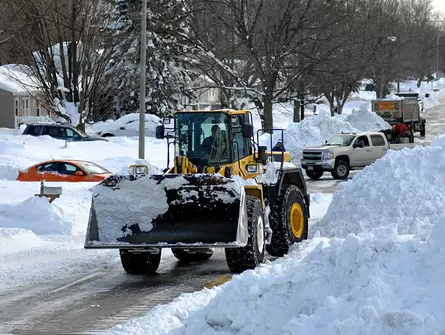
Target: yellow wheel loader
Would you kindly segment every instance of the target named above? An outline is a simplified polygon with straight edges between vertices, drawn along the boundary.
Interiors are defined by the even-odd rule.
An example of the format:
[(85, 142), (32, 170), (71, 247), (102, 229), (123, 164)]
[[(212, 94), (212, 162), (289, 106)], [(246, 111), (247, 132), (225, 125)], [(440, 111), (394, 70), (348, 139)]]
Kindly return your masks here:
[[(287, 253), (291, 244), (307, 239), (310, 198), (308, 194), (302, 170), (290, 163), (290, 156), (288, 152), (267, 151), (267, 146), (259, 146), (259, 135), (265, 131), (259, 129), (255, 143), (251, 112), (244, 110), (194, 110), (176, 112), (173, 119), (167, 119), (157, 128), (156, 135), (158, 139), (167, 139), (167, 163), (173, 165), (164, 170), (162, 174), (149, 175), (147, 166), (134, 165), (132, 173), (125, 175), (112, 175), (93, 188), (92, 203), (85, 244), (85, 248), (116, 248), (120, 250), (121, 261), (125, 271), (134, 274), (145, 274), (155, 272), (160, 264), (162, 248), (171, 248), (173, 255), (182, 262), (204, 261), (212, 256), (214, 248), (224, 248), (228, 267), (234, 273), (254, 268), (264, 261), (266, 249), (271, 256), (282, 256)], [(170, 157), (170, 147), (174, 147), (174, 156)], [(282, 142), (284, 130), (280, 129)]]

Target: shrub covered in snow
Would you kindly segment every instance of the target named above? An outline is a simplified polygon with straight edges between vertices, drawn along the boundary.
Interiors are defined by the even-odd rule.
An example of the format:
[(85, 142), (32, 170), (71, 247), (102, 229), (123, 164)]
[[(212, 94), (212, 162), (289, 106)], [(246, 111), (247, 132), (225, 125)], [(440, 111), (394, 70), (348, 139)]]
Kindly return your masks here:
[[(63, 217), (63, 210), (58, 206), (54, 204), (50, 204), (47, 198), (42, 198), (33, 196), (24, 201), (16, 204), (4, 204), (0, 205), (0, 227), (7, 228), (21, 228), (30, 230), (37, 234), (60, 234), (69, 233), (69, 232)], [(32, 212), (32, 216), (28, 214)]]

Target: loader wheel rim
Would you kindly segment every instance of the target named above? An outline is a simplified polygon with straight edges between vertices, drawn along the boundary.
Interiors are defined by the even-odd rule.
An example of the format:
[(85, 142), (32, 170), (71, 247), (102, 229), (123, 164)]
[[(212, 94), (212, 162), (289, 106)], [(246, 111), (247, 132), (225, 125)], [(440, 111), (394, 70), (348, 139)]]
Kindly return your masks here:
[(290, 216), (290, 221), (291, 230), (293, 234), (296, 238), (301, 238), (303, 234), (304, 228), (304, 214), (300, 204), (296, 203), (295, 202), (292, 206)]
[(258, 217), (257, 230), (257, 245), (258, 251), (261, 253), (263, 251), (264, 241), (264, 227), (263, 220), (261, 216)]

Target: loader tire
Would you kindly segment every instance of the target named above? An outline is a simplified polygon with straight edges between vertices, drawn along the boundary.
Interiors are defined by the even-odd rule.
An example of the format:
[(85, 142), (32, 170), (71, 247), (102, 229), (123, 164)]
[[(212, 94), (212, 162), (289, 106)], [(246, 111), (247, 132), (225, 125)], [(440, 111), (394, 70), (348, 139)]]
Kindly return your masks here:
[(212, 250), (207, 248), (203, 249), (193, 249), (190, 251), (186, 250), (182, 248), (172, 248), (171, 250), (174, 256), (180, 261), (186, 263), (196, 262), (208, 260), (213, 254)]
[(304, 197), (299, 188), (293, 185), (283, 186), (281, 194), (276, 201), (271, 207), (270, 220), (270, 226), (273, 232), (272, 235), (271, 243), (266, 246), (266, 250), (271, 256), (280, 257), (288, 253), (291, 244), (300, 242), (307, 239), (308, 233), (308, 210)]
[(246, 196), (246, 202), (249, 238), (246, 246), (238, 248), (225, 248), (226, 261), (231, 272), (240, 273), (246, 270), (253, 269), (263, 262), (265, 257), (265, 239), (264, 218), (264, 214), (262, 209), (261, 200), (252, 196)]
[(125, 271), (130, 274), (150, 274), (156, 272), (160, 264), (161, 256), (161, 249), (159, 249), (159, 253), (155, 254), (151, 254), (147, 252), (142, 252), (138, 253), (130, 252), (125, 249), (120, 249), (120, 256), (122, 265)]

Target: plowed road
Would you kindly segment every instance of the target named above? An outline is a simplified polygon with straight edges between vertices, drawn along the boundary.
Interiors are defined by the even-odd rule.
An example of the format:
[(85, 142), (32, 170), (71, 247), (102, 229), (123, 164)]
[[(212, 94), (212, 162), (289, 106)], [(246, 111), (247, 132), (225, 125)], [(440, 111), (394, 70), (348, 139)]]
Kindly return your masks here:
[(118, 263), (112, 270), (91, 273), (59, 282), (8, 293), (0, 296), (0, 334), (27, 334), (31, 335), (48, 334), (56, 335), (67, 334), (97, 334), (137, 316), (142, 316), (155, 305), (168, 303), (182, 293), (192, 292), (229, 280), (230, 276), (223, 252), (218, 252), (213, 255), (211, 259), (205, 262), (183, 265), (174, 258), (168, 258), (162, 262), (157, 274), (152, 276), (134, 276), (125, 274)]

